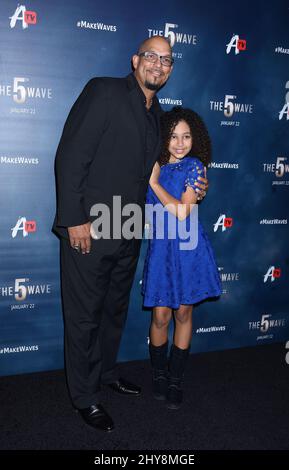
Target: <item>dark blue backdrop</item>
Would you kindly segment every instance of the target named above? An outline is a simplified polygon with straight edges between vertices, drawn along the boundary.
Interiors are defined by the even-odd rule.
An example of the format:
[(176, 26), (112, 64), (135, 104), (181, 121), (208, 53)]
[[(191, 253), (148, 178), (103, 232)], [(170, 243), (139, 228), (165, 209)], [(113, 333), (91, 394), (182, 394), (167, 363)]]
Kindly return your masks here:
[[(58, 241), (50, 232), (55, 210), (53, 163), (56, 149), (68, 111), (85, 84), (93, 76), (123, 76), (130, 72), (130, 57), (143, 39), (155, 34), (168, 35), (174, 43), (175, 67), (170, 80), (158, 95), (165, 110), (178, 103), (191, 107), (201, 114), (207, 123), (213, 140), (214, 162), (209, 172), (210, 190), (200, 209), (201, 219), (211, 239), (222, 278), (224, 292), (220, 301), (204, 303), (196, 308), (194, 316), (193, 352), (197, 352), (261, 344), (288, 339), (288, 313), (286, 287), (288, 283), (288, 179), (289, 73), (288, 2), (279, 0), (272, 5), (256, 1), (240, 2), (197, 0), (193, 2), (183, 0), (134, 2), (130, 0), (32, 1), (22, 4), (9, 0), (2, 0), (0, 7), (0, 100), (1, 107), (0, 148), (1, 269), (0, 276), (0, 374), (4, 375), (57, 368), (63, 365), (62, 337), (63, 333), (59, 281)], [(129, 317), (122, 343), (119, 360), (146, 358), (149, 315), (141, 309), (140, 282), (146, 242), (144, 244), (131, 297)]]

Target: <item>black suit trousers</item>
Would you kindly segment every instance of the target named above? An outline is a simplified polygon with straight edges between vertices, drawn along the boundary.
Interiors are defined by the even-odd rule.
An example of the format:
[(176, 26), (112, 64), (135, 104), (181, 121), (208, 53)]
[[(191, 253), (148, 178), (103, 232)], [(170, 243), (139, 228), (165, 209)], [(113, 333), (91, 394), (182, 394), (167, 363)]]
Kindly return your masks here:
[(99, 395), (101, 384), (110, 383), (119, 378), (117, 373), (116, 362), (123, 328), (126, 320), (130, 293), (137, 264), (140, 244), (138, 240), (122, 240), (113, 251), (98, 249), (99, 240), (92, 240), (92, 248), (90, 254), (82, 254), (71, 247), (69, 241), (63, 238), (61, 242), (61, 268), (62, 294), (65, 330), (65, 356), (67, 381), (73, 405), (77, 408), (82, 409), (99, 402)]

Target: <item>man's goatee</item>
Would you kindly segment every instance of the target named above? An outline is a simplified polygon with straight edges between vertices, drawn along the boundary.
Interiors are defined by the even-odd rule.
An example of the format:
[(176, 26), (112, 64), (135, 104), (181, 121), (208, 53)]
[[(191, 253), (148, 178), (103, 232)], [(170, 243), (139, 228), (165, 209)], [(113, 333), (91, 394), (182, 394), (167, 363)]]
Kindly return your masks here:
[(154, 84), (147, 81), (145, 81), (145, 87), (150, 90), (155, 91), (159, 89), (160, 87), (160, 85), (158, 84)]

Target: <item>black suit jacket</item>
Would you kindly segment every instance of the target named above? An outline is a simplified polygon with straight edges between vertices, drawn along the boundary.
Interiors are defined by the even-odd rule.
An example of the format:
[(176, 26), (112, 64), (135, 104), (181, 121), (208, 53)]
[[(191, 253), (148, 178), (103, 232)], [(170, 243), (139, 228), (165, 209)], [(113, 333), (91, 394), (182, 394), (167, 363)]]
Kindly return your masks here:
[[(96, 203), (103, 203), (112, 208), (113, 195), (120, 195), (122, 199), (122, 205), (129, 203), (137, 203), (144, 206), (146, 192), (151, 171), (160, 151), (160, 139), (153, 154), (145, 154), (145, 139), (146, 119), (144, 107), (136, 79), (131, 74), (124, 78), (95, 78), (89, 81), (69, 113), (58, 148), (56, 156), (57, 210), (53, 228), (59, 236), (68, 237), (67, 227), (79, 225), (91, 220), (90, 213), (91, 206)], [(156, 97), (154, 97), (153, 104), (159, 128), (159, 117), (162, 112), (161, 108)]]

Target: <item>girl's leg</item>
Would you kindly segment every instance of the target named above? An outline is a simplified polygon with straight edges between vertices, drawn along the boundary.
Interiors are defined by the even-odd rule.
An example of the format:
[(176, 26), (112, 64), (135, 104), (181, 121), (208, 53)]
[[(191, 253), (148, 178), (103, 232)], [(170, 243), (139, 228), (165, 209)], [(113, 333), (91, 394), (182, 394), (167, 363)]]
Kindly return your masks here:
[(178, 348), (183, 349), (187, 349), (190, 345), (192, 334), (192, 315), (193, 305), (180, 305), (179, 309), (175, 311), (175, 322), (176, 322), (175, 326), (174, 343)]
[(172, 316), (172, 309), (168, 307), (154, 307), (153, 309), (152, 320), (150, 330), (150, 343), (156, 346), (160, 346), (167, 342), (168, 338), (168, 326)]
[(152, 366), (152, 382), (153, 396), (159, 400), (166, 400), (168, 382), (167, 379), (167, 363), (168, 341), (168, 327), (172, 314), (171, 309), (164, 307), (155, 307), (153, 313), (150, 334), (150, 341), (149, 348)]
[(182, 384), (186, 362), (189, 354), (192, 331), (192, 312), (193, 308), (192, 305), (181, 305), (178, 310), (175, 311), (175, 320), (176, 324), (175, 328), (174, 343), (171, 348), (169, 363), (169, 381), (167, 397), (167, 405), (169, 409), (177, 409), (181, 406), (183, 398)]

